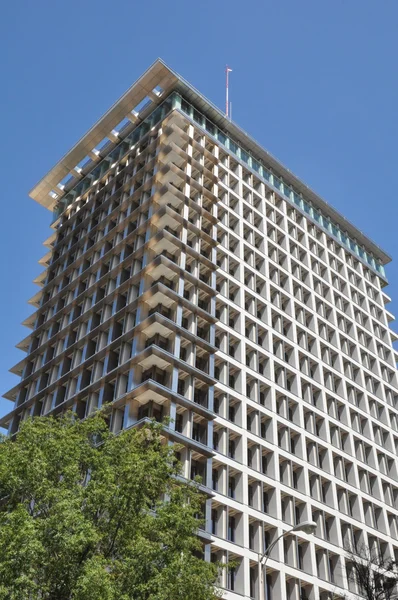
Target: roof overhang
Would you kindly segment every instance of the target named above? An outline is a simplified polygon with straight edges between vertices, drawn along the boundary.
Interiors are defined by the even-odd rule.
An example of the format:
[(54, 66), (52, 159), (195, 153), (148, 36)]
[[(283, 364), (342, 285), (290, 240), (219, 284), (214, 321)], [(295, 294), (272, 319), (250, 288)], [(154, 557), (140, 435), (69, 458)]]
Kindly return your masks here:
[[(133, 110), (148, 96), (155, 107), (173, 90), (179, 91), (182, 95), (219, 127), (274, 171), (334, 221), (345, 231), (368, 249), (385, 265), (392, 258), (375, 243), (353, 225), (341, 214), (304, 183), (241, 128), (227, 118), (223, 112), (184, 79), (165, 64), (161, 59), (157, 59), (145, 72), (113, 105), (38, 183), (30, 192), (30, 197), (51, 211), (63, 193), (60, 183), (70, 174), (75, 177), (79, 175), (77, 167), (86, 156), (94, 158), (98, 152), (94, 152), (98, 144), (107, 138), (114, 143), (119, 143), (115, 129), (121, 121), (127, 117), (132, 121), (141, 119)], [(163, 91), (159, 96), (153, 91), (159, 86)], [(54, 194), (58, 194), (58, 199)]]
[[(108, 137), (112, 141), (122, 141), (115, 139), (114, 131), (118, 124), (129, 115), (134, 119), (133, 111), (148, 95), (155, 104), (160, 103), (176, 81), (177, 77), (161, 60), (157, 60), (151, 66), (113, 105), (61, 159), (34, 187), (29, 193), (30, 197), (46, 208), (52, 210), (57, 201), (52, 195), (53, 191), (62, 193), (58, 186), (61, 181), (71, 173), (75, 173), (76, 166), (87, 156), (94, 152), (95, 148), (103, 139)], [(160, 96), (156, 96), (153, 90), (158, 86), (164, 90)]]

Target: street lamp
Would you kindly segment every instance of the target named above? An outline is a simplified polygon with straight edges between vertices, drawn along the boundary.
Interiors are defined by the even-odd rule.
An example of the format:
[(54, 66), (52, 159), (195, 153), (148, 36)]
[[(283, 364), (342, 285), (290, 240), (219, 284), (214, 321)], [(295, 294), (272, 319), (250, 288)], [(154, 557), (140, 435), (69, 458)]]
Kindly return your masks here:
[(280, 539), (289, 534), (294, 533), (302, 533), (313, 534), (317, 528), (317, 524), (313, 521), (305, 521), (298, 524), (288, 530), (283, 532), (270, 546), (266, 549), (262, 555), (259, 552), (258, 559), (259, 590), (259, 600), (265, 600), (264, 591), (264, 574), (267, 561), (269, 557), (271, 551), (275, 546)]

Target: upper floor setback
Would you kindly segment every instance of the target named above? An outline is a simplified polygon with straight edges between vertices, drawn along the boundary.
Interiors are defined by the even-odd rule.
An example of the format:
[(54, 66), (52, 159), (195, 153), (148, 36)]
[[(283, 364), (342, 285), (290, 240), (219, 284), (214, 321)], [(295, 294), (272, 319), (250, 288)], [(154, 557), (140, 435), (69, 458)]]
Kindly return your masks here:
[(391, 260), (390, 256), (346, 219), (285, 167), (192, 86), (158, 59), (41, 180), (29, 193), (32, 198), (50, 210), (55, 210), (55, 219), (75, 200), (80, 197), (147, 133), (172, 110), (179, 110), (236, 159), (277, 193), (290, 202), (307, 217), (379, 275), (384, 286), (386, 280), (384, 265)]

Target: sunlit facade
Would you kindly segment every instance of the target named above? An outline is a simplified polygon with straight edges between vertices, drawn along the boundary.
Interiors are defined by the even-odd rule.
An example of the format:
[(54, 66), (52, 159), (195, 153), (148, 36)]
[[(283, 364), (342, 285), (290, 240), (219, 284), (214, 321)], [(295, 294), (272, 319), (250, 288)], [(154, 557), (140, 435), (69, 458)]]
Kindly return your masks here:
[[(384, 267), (390, 257), (310, 189), (178, 75), (158, 60), (31, 191), (31, 197), (54, 213), (53, 232), (45, 243), (49, 250), (40, 263), (46, 268), (36, 281), (41, 290), (30, 300), (36, 311), (24, 322), (31, 332), (18, 346), (27, 356), (11, 370), (22, 379), (6, 396), (15, 406), (2, 422), (12, 436), (28, 416), (56, 414), (72, 408), (82, 419), (104, 406), (113, 432), (140, 425), (145, 419), (171, 417), (164, 438), (183, 444), (180, 454), (185, 478), (200, 477), (206, 498), (206, 527), (200, 532), (206, 560), (235, 561), (235, 569), (223, 573), (220, 582), (226, 600), (260, 599), (258, 558), (281, 533), (286, 532), (267, 560), (264, 596), (268, 600), (337, 600), (345, 595), (355, 598), (356, 587), (344, 548), (364, 545), (398, 561), (398, 392), (393, 341)], [(303, 521), (315, 521), (316, 534), (288, 534), (289, 529)]]

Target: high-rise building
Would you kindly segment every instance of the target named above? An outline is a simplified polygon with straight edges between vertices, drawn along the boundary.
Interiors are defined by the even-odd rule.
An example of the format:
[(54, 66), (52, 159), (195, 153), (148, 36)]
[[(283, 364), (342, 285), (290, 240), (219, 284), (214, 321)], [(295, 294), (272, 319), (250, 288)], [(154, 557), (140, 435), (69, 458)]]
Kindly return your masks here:
[[(158, 59), (30, 192), (32, 198), (53, 212), (52, 235), (44, 242), (49, 250), (40, 262), (46, 270), (35, 280), (41, 289), (29, 302), (37, 309), (24, 323), (32, 331), (18, 346), (27, 356), (11, 370), (22, 379), (6, 396), (15, 406), (2, 422), (13, 436), (27, 416), (56, 414), (71, 408), (82, 418), (105, 406), (113, 432), (140, 424), (147, 418), (172, 417), (164, 436), (183, 445), (180, 454), (185, 478), (201, 477), (206, 497), (206, 528), (201, 532), (206, 560), (234, 561), (235, 567), (221, 577), (226, 599), (330, 600), (356, 590), (350, 559), (343, 548), (361, 545), (398, 560), (398, 393), (392, 333), (384, 266), (389, 256), (283, 166), (188, 83)], [(260, 567), (258, 558), (283, 534)], [(299, 525), (315, 521), (315, 533), (305, 533)], [(259, 572), (267, 572), (261, 592)]]

